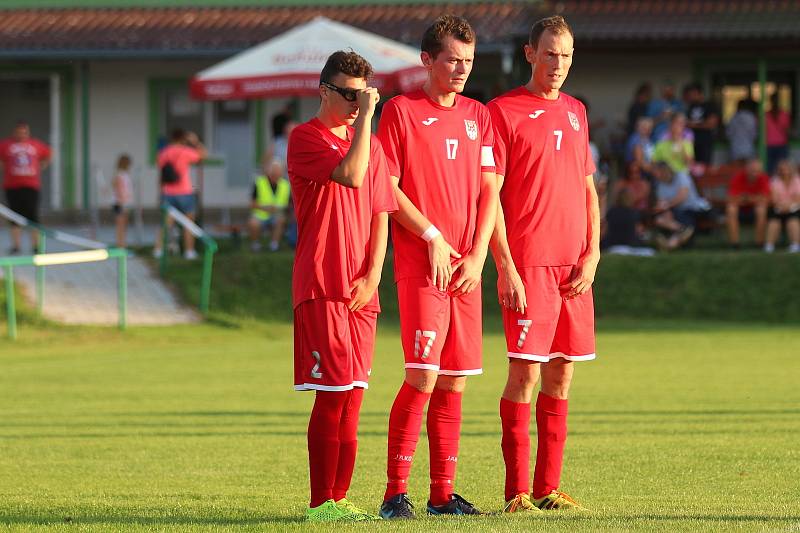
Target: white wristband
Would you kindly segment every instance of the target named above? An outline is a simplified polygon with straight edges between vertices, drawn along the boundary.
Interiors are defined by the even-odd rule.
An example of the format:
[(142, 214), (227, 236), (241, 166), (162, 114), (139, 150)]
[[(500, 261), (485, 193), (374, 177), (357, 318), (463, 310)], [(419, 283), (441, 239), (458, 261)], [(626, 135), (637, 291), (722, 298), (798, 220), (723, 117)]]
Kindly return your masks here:
[(420, 237), (427, 242), (429, 242), (442, 233), (433, 225), (430, 225)]

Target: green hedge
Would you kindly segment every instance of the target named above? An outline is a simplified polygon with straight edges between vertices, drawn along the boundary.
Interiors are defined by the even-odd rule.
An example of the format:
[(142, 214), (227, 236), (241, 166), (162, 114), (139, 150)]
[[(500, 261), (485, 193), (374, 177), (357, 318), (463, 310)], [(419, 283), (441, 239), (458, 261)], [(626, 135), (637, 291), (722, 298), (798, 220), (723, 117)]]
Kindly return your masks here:
[[(647, 258), (606, 255), (601, 261), (595, 285), (595, 303), (598, 317), (619, 318), (682, 319), (772, 322), (800, 322), (800, 255), (775, 254), (767, 255), (759, 252), (692, 251)], [(292, 320), (291, 283), (292, 255), (288, 252), (254, 254), (227, 249), (223, 246), (215, 261), (211, 304), (212, 316), (229, 315), (274, 320)], [(172, 262), (168, 277), (192, 303), (197, 304), (201, 265), (177, 260)], [(381, 295), (384, 319), (396, 321), (397, 307), (390, 256), (385, 267)], [(484, 273), (484, 308), (488, 316), (497, 315), (496, 272), (490, 259)]]

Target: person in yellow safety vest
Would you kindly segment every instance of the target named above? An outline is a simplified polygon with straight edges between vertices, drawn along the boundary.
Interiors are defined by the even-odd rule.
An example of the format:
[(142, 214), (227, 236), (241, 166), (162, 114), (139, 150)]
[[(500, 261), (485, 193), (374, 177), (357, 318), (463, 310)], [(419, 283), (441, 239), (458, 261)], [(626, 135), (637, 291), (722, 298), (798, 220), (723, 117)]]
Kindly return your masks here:
[(259, 241), (262, 228), (271, 232), (270, 251), (278, 251), (281, 238), (285, 231), (290, 197), (290, 185), (285, 176), (283, 163), (278, 159), (273, 159), (264, 164), (264, 174), (256, 178), (252, 191), (251, 200), (251, 215), (248, 225), (251, 250), (256, 252), (262, 248)]

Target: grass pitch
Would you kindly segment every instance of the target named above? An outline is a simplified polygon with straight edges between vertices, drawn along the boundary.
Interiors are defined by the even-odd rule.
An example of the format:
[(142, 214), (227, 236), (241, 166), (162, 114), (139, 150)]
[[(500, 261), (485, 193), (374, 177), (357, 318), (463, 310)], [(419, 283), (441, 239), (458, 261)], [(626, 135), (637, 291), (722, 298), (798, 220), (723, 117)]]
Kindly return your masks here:
[[(331, 526), (311, 527), (300, 521), (308, 498), (305, 431), (313, 394), (291, 391), (291, 325), (238, 321), (221, 325), (133, 330), (124, 334), (107, 329), (27, 327), (18, 343), (0, 342), (0, 531), (218, 531), (331, 530)], [(800, 334), (795, 326), (780, 327), (667, 322), (604, 321), (599, 324), (598, 361), (579, 364), (573, 389), (563, 488), (593, 510), (591, 514), (552, 514), (542, 518), (497, 516), (335, 526), (336, 531), (464, 531), (468, 530), (509, 531), (683, 530), (800, 531)], [(464, 402), (465, 414), (457, 491), (485, 510), (501, 510), (503, 478), (498, 403), (506, 366), (502, 336), (493, 328), (485, 337), (485, 375), (470, 379)], [(384, 326), (380, 332), (371, 386), (365, 398), (360, 431), (360, 451), (350, 498), (359, 505), (375, 510), (383, 494), (388, 411), (403, 374), (396, 327)], [(411, 494), (422, 516), (427, 495), (427, 440), (422, 436), (412, 475)]]

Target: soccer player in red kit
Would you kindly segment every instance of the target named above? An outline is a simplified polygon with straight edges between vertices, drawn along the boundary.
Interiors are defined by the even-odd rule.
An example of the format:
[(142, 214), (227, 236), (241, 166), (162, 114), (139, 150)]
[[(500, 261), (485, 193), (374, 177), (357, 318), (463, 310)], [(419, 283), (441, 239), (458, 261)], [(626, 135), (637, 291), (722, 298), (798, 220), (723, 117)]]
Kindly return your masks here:
[(480, 279), (495, 221), (498, 200), (492, 147), (493, 135), (488, 110), (479, 102), (460, 96), (471, 70), (476, 38), (468, 22), (458, 17), (442, 16), (423, 34), (420, 57), (429, 74), (423, 89), (393, 98), (383, 108), (378, 131), (394, 182), (399, 209), (394, 215), (393, 235), (402, 345), (405, 356), (405, 378), (389, 415), (387, 486), (380, 512), (382, 518), (413, 518), (412, 505), (407, 494), (407, 482), (422, 423), (423, 410), (428, 402), (427, 431), (429, 440), (431, 489), (427, 509), (429, 514), (480, 514), (474, 506), (453, 492), (461, 424), (461, 400), (467, 376), (482, 373), (482, 327)]
[[(495, 153), (501, 203), (491, 247), (499, 271), (498, 290), (502, 308), (509, 362), (508, 380), (500, 402), (502, 429), (502, 447), (506, 468), (505, 499), (507, 512), (527, 510), (535, 513), (556, 508), (583, 509), (559, 488), (564, 446), (567, 433), (567, 397), (573, 374), (573, 362), (595, 359), (593, 299), (591, 289), (599, 259), (599, 206), (592, 176), (595, 170), (589, 146), (589, 136), (585, 107), (576, 99), (560, 92), (573, 60), (573, 33), (562, 17), (554, 16), (534, 23), (524, 55), (533, 68), (530, 82), (489, 102), (495, 134)], [(541, 376), (541, 387), (535, 408), (538, 443), (532, 491), (529, 482), (530, 443), (529, 428), (533, 388)]]
[(315, 521), (378, 519), (346, 500), (356, 458), (358, 416), (371, 369), (379, 304), (376, 290), (380, 280), (388, 233), (388, 213), (396, 210), (397, 206), (386, 161), (377, 138), (371, 135), (371, 122), (379, 96), (377, 90), (366, 85), (373, 69), (366, 60), (354, 52), (338, 51), (329, 57), (320, 75), (320, 107), (315, 118), (295, 128), (290, 136), (287, 163), (298, 223), (298, 240), (293, 272), (295, 390), (316, 390), (316, 397), (308, 428), (308, 445), (311, 497), (305, 519)]

